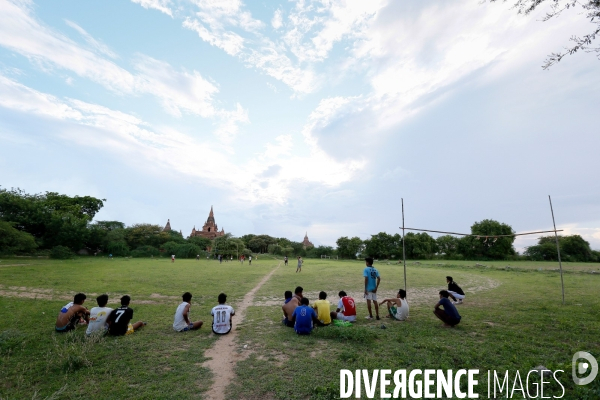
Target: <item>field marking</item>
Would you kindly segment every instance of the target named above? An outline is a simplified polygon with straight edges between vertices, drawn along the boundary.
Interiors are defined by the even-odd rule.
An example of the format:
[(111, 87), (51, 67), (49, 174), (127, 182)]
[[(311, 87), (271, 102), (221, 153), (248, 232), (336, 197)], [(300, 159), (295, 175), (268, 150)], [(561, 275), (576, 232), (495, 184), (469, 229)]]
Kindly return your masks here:
[[(230, 333), (221, 337), (215, 342), (214, 346), (205, 351), (205, 357), (210, 358), (202, 365), (211, 369), (213, 376), (213, 383), (210, 389), (206, 392), (204, 397), (211, 400), (224, 400), (226, 387), (233, 382), (235, 378), (234, 368), (240, 357), (236, 352), (235, 340), (238, 332), (233, 327)], [(240, 305), (236, 307), (234, 319), (236, 326), (242, 323), (244, 319), (246, 310), (253, 302), (255, 293), (261, 288), (278, 269), (281, 264), (281, 260), (278, 265), (259, 282), (256, 286), (245, 295)]]

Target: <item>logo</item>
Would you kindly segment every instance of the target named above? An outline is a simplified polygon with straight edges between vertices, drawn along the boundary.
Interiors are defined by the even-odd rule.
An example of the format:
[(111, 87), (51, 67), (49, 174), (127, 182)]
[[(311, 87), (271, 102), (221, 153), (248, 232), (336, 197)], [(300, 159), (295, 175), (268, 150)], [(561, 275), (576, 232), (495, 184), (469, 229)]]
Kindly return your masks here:
[[(575, 353), (572, 360), (572, 374), (573, 380), (576, 385), (586, 385), (592, 382), (596, 377), (598, 373), (598, 365), (597, 361), (589, 352), (580, 351)], [(579, 376), (586, 374), (589, 371), (591, 371), (587, 377), (580, 378)]]

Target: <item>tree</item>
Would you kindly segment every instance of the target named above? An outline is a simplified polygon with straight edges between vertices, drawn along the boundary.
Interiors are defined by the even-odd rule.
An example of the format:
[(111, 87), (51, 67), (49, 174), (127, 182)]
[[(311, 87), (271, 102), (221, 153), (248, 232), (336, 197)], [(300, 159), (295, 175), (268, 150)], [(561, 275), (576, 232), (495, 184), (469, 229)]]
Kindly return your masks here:
[[(437, 254), (437, 244), (436, 240), (425, 232), (417, 233), (410, 232), (405, 235), (405, 251), (407, 259), (431, 259), (436, 252)], [(401, 242), (399, 248), (396, 254), (400, 257), (402, 257), (402, 244)]]
[(364, 241), (365, 249), (365, 253), (369, 256), (376, 258), (383, 259), (391, 258), (392, 255), (398, 255), (398, 248), (401, 248), (401, 238), (400, 234), (390, 235), (384, 232), (381, 232), (375, 235), (372, 235), (370, 239)]
[(357, 255), (363, 251), (365, 246), (362, 240), (358, 237), (354, 237), (350, 238), (346, 237), (340, 237), (336, 242), (337, 246), (338, 256), (341, 258), (347, 258), (356, 259)]
[(439, 236), (436, 240), (438, 250), (437, 252), (445, 258), (450, 259), (456, 258), (458, 254), (459, 238), (449, 235), (445, 235), (443, 236)]
[[(583, 239), (580, 235), (570, 235), (566, 236), (558, 236), (559, 240), (559, 245), (562, 261), (577, 261), (582, 262), (593, 261), (597, 261), (597, 257), (591, 249), (589, 243)], [(555, 236), (543, 236), (538, 239), (538, 244), (533, 246), (526, 247), (524, 254), (534, 260), (539, 260), (558, 261)]]
[(187, 243), (188, 242), (197, 246), (205, 250), (212, 246), (212, 241), (209, 239), (205, 237), (197, 236), (192, 236), (187, 239)]
[[(573, 36), (569, 39), (574, 43), (571, 47), (565, 48), (564, 51), (550, 54), (545, 61), (542, 69), (547, 69), (559, 62), (567, 55), (572, 55), (580, 50), (588, 52), (597, 52), (600, 59), (600, 46), (593, 46), (592, 43), (600, 33), (600, 0), (582, 0), (584, 1), (572, 0), (513, 0), (518, 13), (528, 15), (544, 4), (549, 4), (550, 9), (547, 11), (543, 21), (547, 21), (558, 16), (566, 11), (579, 8), (594, 26), (589, 33), (581, 37)], [(489, 0), (492, 2), (499, 0)]]
[(168, 241), (183, 242), (183, 239), (179, 233), (172, 235), (167, 232), (164, 232), (162, 226), (150, 224), (145, 224), (135, 224), (125, 229), (125, 240), (130, 248), (137, 248), (143, 246), (148, 246), (159, 247)]
[(460, 253), (467, 259), (479, 259), (483, 260), (490, 259), (503, 259), (516, 254), (513, 245), (515, 238), (514, 236), (510, 236), (495, 238), (487, 238), (487, 236), (504, 235), (510, 235), (514, 233), (511, 226), (494, 220), (487, 219), (482, 221), (474, 223), (471, 227), (471, 234), (476, 236), (467, 236), (460, 239), (458, 248)]
[(10, 255), (18, 253), (25, 253), (33, 251), (37, 246), (34, 238), (31, 234), (14, 229), (13, 224), (4, 221), (0, 221), (0, 254), (5, 254)]

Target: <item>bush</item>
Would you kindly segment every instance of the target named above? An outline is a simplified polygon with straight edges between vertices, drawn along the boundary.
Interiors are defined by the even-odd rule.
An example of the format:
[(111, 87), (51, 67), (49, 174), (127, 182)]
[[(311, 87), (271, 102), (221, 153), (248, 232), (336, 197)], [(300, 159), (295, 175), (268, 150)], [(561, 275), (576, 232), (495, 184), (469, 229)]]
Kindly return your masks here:
[(158, 249), (154, 247), (149, 245), (144, 245), (146, 246), (140, 246), (131, 252), (131, 256), (137, 258), (145, 257), (158, 256), (160, 253)]
[(121, 241), (117, 241), (113, 242), (109, 242), (106, 247), (107, 253), (111, 254), (114, 256), (119, 256), (123, 257), (129, 255), (129, 248), (125, 242)]
[(68, 259), (73, 258), (74, 255), (72, 251), (67, 247), (59, 245), (52, 247), (50, 254), (50, 258), (57, 259)]

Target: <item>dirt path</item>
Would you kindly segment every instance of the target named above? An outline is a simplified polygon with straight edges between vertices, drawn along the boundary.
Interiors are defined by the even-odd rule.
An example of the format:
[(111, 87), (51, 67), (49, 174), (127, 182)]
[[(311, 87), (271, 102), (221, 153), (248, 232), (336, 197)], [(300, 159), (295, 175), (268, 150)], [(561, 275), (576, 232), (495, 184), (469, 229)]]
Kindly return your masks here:
[(234, 326), (229, 334), (221, 337), (216, 341), (215, 345), (205, 352), (205, 356), (210, 359), (203, 364), (206, 367), (210, 368), (213, 373), (213, 383), (210, 389), (206, 393), (205, 398), (212, 400), (224, 400), (226, 387), (235, 379), (234, 367), (237, 361), (241, 360), (243, 356), (238, 355), (235, 350), (235, 341), (237, 334), (235, 327), (244, 321), (246, 308), (253, 303), (255, 293), (262, 287), (279, 267), (281, 263), (280, 261), (278, 266), (268, 274), (250, 291), (244, 297), (241, 304), (236, 307), (233, 322)]

